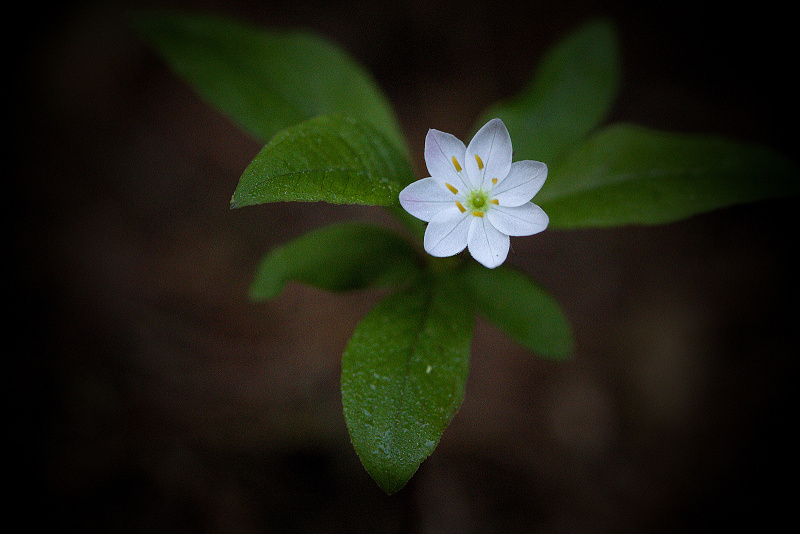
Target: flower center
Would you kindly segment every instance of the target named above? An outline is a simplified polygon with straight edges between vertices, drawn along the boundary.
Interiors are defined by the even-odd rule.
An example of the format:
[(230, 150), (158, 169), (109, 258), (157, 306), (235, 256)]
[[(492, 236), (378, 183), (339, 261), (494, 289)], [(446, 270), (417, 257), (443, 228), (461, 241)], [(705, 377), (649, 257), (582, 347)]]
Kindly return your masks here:
[(467, 200), (470, 209), (474, 211), (478, 211), (483, 212), (486, 210), (487, 206), (488, 195), (483, 191), (479, 190), (474, 190), (476, 191), (471, 191)]

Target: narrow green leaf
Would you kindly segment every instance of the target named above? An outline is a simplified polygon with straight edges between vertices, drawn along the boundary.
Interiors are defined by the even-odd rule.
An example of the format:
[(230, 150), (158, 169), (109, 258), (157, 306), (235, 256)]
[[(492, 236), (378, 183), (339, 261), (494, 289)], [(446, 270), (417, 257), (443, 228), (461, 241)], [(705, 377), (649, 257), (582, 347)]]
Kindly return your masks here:
[(340, 204), (392, 205), (397, 203), (400, 190), (414, 179), (411, 167), (404, 155), (378, 131), (366, 122), (350, 118), (320, 116), (281, 131), (264, 147), (245, 170), (231, 200), (231, 208), (277, 201), (323, 201)]
[(612, 24), (605, 20), (597, 20), (584, 25), (548, 51), (528, 85), (513, 100), (499, 103), (487, 109), (476, 126), (476, 130), (492, 117), (499, 117), (504, 121), (513, 139), (516, 160), (531, 159), (552, 164), (569, 148), (605, 120), (617, 95), (620, 83), (620, 70), (616, 32)]
[(250, 289), (250, 297), (255, 300), (265, 300), (277, 296), (289, 281), (299, 282), (330, 291), (340, 291), (398, 284), (416, 278), (420, 272), (415, 262), (416, 254), (412, 246), (397, 234), (379, 227), (357, 223), (345, 222), (320, 228), (273, 249), (262, 260)]
[(550, 215), (550, 226), (554, 228), (596, 227), (632, 224), (657, 224), (670, 222), (708, 211), (738, 204), (800, 193), (800, 174), (795, 163), (766, 147), (743, 143), (717, 136), (676, 134), (656, 131), (633, 125), (619, 124), (607, 127), (576, 147), (562, 164), (552, 169), (546, 185), (534, 200)]
[(472, 308), (462, 289), (451, 282), (437, 281), (419, 283), (382, 301), (358, 325), (343, 355), (341, 386), (344, 413), (354, 447), (365, 468), (383, 490), (391, 494), (402, 488), (416, 471), (421, 462), (432, 453), (463, 399), (469, 364), (469, 351), (474, 315)]
[(566, 358), (572, 355), (574, 348), (574, 341), (571, 325), (558, 304), (554, 299), (522, 273), (505, 266), (494, 269), (487, 269), (474, 262), (470, 262), (460, 274), (465, 282), (476, 303), (479, 312), (506, 332), (510, 337), (521, 345), (543, 357), (557, 360)]
[(368, 122), (383, 133), (404, 154), (407, 150), (393, 111), (386, 97), (366, 71), (339, 47), (316, 35), (304, 32), (284, 32), (268, 31), (222, 17), (172, 11), (150, 11), (138, 13), (132, 20), (134, 27), (180, 76), (186, 80), (208, 101), (253, 135), (265, 142), (282, 129), (317, 115), (332, 114), (355, 117)]

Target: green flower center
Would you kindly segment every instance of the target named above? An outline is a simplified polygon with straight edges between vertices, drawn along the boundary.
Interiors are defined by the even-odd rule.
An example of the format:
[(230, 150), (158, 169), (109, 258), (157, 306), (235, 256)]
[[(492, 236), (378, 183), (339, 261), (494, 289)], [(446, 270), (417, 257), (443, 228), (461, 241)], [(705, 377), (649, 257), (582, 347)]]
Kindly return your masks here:
[(479, 190), (470, 192), (468, 200), (469, 208), (474, 211), (480, 211), (482, 212), (486, 210), (488, 197), (486, 193)]

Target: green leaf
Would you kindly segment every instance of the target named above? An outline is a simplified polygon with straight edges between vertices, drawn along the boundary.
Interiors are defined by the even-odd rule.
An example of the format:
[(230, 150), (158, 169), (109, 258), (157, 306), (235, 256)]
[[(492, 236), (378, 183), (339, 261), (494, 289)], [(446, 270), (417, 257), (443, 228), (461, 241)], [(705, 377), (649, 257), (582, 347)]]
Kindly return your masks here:
[(397, 234), (375, 226), (349, 222), (344, 222), (320, 228), (273, 249), (262, 260), (250, 289), (250, 297), (255, 300), (265, 300), (277, 296), (289, 281), (299, 282), (330, 291), (340, 291), (398, 284), (416, 278), (420, 272), (415, 262), (416, 254), (412, 246)]
[(331, 114), (355, 117), (370, 123), (379, 130), (403, 153), (407, 150), (393, 111), (386, 97), (366, 71), (340, 48), (316, 35), (304, 32), (287, 32), (267, 31), (221, 17), (180, 12), (149, 11), (140, 13), (132, 19), (134, 27), (180, 76), (186, 80), (208, 101), (253, 135), (266, 143), (279, 130), (318, 115)]
[(320, 116), (288, 128), (277, 134), (259, 153), (245, 170), (231, 200), (231, 208), (277, 201), (323, 201), (340, 204), (392, 205), (397, 203), (400, 190), (414, 179), (411, 167), (404, 155), (378, 131), (366, 122), (350, 118)]
[(557, 302), (542, 289), (523, 274), (511, 268), (504, 266), (493, 269), (487, 269), (474, 262), (470, 262), (460, 274), (475, 301), (479, 312), (502, 329), (514, 340), (524, 347), (543, 357), (559, 360), (571, 356), (574, 349), (573, 331), (570, 324)]
[(515, 160), (531, 159), (551, 164), (559, 159), (565, 151), (605, 120), (615, 100), (620, 84), (620, 70), (616, 32), (612, 24), (605, 20), (597, 20), (585, 25), (559, 43), (546, 54), (530, 83), (513, 100), (499, 103), (487, 109), (476, 126), (476, 130), (491, 118), (498, 117), (504, 121), (514, 142)]
[(462, 289), (452, 281), (420, 282), (405, 290), (394, 294), (380, 303), (360, 322), (347, 346), (343, 356), (341, 385), (344, 413), (354, 447), (365, 468), (383, 490), (391, 494), (402, 488), (413, 475), (422, 461), (431, 454), (462, 401), (468, 372), (470, 343), (474, 317), (474, 312)]
[(738, 204), (800, 193), (800, 174), (795, 164), (769, 148), (738, 142), (718, 136), (677, 134), (656, 131), (633, 125), (619, 124), (607, 127), (576, 147), (562, 164), (552, 169), (546, 185), (534, 200), (549, 214), (551, 228), (599, 227), (632, 224), (657, 224), (670, 222), (708, 211)]

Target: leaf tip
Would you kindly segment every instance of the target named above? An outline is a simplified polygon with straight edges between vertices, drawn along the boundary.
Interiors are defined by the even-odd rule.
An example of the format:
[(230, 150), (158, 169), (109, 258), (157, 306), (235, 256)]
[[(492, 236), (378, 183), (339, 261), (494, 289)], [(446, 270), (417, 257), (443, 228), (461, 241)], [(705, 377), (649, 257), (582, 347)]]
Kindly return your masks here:
[(383, 482), (378, 482), (379, 487), (389, 496), (393, 495), (400, 491), (407, 484), (410, 479), (407, 479), (398, 481), (393, 481), (390, 483)]
[(247, 196), (243, 195), (239, 189), (237, 188), (230, 200), (230, 208), (231, 210), (247, 206), (254, 204)]
[(377, 484), (380, 489), (390, 496), (396, 494), (406, 486), (411, 480), (419, 467), (419, 462), (415, 465), (409, 466), (405, 466), (397, 464), (390, 464), (382, 466), (368, 466), (364, 463), (368, 473)]

